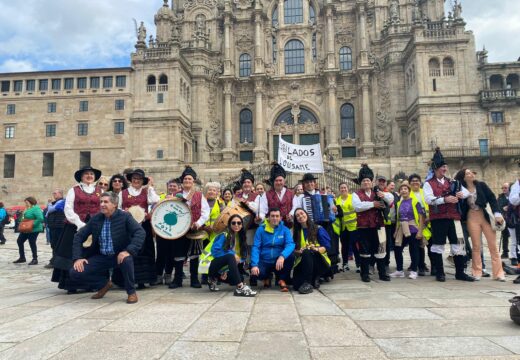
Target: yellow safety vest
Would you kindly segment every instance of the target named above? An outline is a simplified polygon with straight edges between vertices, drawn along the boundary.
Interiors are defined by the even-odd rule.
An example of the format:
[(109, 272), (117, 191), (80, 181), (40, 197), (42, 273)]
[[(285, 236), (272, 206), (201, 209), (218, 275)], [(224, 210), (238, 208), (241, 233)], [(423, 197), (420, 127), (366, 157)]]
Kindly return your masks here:
[[(213, 225), (220, 215), (220, 200), (216, 199), (214, 204), (211, 210), (209, 218), (205, 225), (209, 227), (213, 226)], [(218, 234), (212, 231), (211, 233), (210, 231), (209, 237), (210, 243)]]
[(346, 230), (351, 231), (355, 231), (357, 228), (357, 215), (355, 211), (354, 207), (352, 203), (352, 194), (348, 194), (347, 199), (343, 201), (341, 196), (336, 199), (335, 203), (337, 207), (341, 207), (343, 214), (342, 218), (337, 217), (333, 225), (333, 229), (336, 234), (340, 236), (340, 232)]
[[(304, 232), (302, 228), (301, 230), (301, 234), (300, 249), (302, 249), (306, 248), (307, 244), (306, 239), (305, 241)], [(322, 254), (320, 252), (320, 254), (325, 260), (329, 266), (331, 265), (331, 261), (328, 256), (327, 252), (326, 252)], [(301, 256), (298, 256), (295, 261), (294, 266), (295, 268), (301, 261)], [(321, 246), (318, 241), (317, 245), (320, 246)]]
[[(425, 212), (428, 219), (429, 215), (429, 206), (425, 199), (424, 190), (421, 188), (419, 189), (420, 199), (417, 199), (416, 193), (412, 191), (410, 192), (410, 196), (413, 200), (414, 198), (418, 201), (419, 201)], [(431, 223), (428, 223), (425, 227), (423, 231), (423, 235), (426, 240), (428, 240), (432, 237), (431, 230)]]
[[(415, 223), (417, 224), (417, 227), (419, 227), (420, 220), (419, 219), (419, 214), (417, 210), (416, 206), (419, 202), (418, 201), (415, 197), (410, 197), (412, 201), (412, 208), (414, 216)], [(431, 237), (431, 231), (427, 228), (429, 227), (424, 227), (422, 233), (425, 240), (429, 240)], [(402, 200), (401, 198), (397, 204), (396, 210), (397, 212), (397, 222), (401, 221), (400, 220), (400, 216), (399, 211)]]

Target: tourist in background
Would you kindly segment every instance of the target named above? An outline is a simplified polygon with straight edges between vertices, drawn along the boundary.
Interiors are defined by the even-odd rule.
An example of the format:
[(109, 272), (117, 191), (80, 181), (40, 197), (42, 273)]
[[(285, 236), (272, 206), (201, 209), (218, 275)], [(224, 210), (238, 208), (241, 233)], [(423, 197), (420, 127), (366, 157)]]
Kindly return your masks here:
[(12, 263), (25, 263), (26, 261), (24, 248), (24, 244), (28, 239), (32, 254), (32, 261), (27, 265), (38, 265), (37, 248), (36, 242), (39, 233), (43, 231), (43, 224), (44, 218), (42, 210), (34, 197), (30, 196), (24, 199), (26, 209), (24, 212), (22, 221), (27, 220), (33, 220), (33, 225), (30, 232), (20, 232), (17, 241), (19, 252), (19, 258)]

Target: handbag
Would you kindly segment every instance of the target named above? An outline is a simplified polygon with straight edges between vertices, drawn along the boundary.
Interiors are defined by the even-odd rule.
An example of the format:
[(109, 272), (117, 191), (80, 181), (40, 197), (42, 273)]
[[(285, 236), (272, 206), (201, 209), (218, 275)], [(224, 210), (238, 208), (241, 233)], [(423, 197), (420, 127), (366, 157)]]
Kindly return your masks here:
[(20, 233), (31, 233), (33, 232), (34, 224), (34, 220), (30, 219), (23, 219), (19, 224), (18, 229)]

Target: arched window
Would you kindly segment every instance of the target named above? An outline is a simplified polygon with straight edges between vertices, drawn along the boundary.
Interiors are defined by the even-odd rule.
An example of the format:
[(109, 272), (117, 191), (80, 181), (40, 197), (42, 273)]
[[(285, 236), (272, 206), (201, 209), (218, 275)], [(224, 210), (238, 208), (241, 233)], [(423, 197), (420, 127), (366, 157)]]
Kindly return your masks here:
[(273, 63), (277, 63), (278, 48), (277, 47), (277, 39), (275, 35), (273, 35), (272, 38), (272, 45), (273, 59)]
[(437, 77), (441, 75), (440, 65), (439, 60), (435, 58), (431, 58), (429, 61), (429, 73), (430, 77)]
[(275, 7), (272, 14), (272, 26), (274, 27), (278, 27), (279, 23), (278, 14), (278, 7)]
[(520, 84), (519, 77), (517, 74), (509, 74), (506, 79), (506, 82), (507, 88), (514, 89), (518, 89)]
[(303, 0), (284, 0), (284, 24), (292, 24), (303, 23)]
[(490, 76), (490, 89), (493, 90), (503, 89), (503, 79), (502, 75), (497, 74)]
[(313, 113), (306, 109), (301, 107), (298, 119), (298, 124), (318, 124), (318, 120), (317, 119)]
[(285, 46), (284, 52), (285, 62), (285, 74), (293, 74), (304, 73), (305, 69), (304, 62), (305, 62), (304, 51), (304, 46), (302, 42), (294, 39), (287, 42)]
[(147, 79), (147, 85), (155, 85), (156, 83), (156, 77), (153, 75), (149, 75)]
[(164, 74), (162, 74), (159, 78), (159, 84), (164, 85), (164, 84), (168, 84), (168, 77)]
[(291, 109), (286, 109), (288, 110), (283, 111), (277, 118), (275, 122), (275, 126), (286, 125), (293, 125), (294, 123), (294, 121)]
[(344, 47), (340, 48), (339, 55), (340, 70), (351, 70), (352, 68), (352, 51), (350, 47)]
[(455, 74), (454, 62), (452, 58), (448, 57), (447, 57), (443, 59), (443, 75), (446, 76), (454, 76)]
[(253, 115), (250, 109), (243, 109), (240, 113), (240, 143), (253, 143)]
[(314, 25), (316, 21), (315, 9), (314, 8), (311, 4), (309, 7), (309, 20), (310, 24)]
[(239, 60), (239, 76), (242, 77), (247, 77), (251, 75), (251, 57), (249, 54), (245, 53), (240, 55)]
[(314, 32), (312, 36), (312, 58), (314, 62), (317, 60), (317, 46), (316, 33)]
[(351, 104), (347, 103), (342, 106), (340, 110), (341, 132), (341, 138), (346, 139), (348, 138), (353, 139), (356, 137), (355, 130), (355, 117), (354, 108)]

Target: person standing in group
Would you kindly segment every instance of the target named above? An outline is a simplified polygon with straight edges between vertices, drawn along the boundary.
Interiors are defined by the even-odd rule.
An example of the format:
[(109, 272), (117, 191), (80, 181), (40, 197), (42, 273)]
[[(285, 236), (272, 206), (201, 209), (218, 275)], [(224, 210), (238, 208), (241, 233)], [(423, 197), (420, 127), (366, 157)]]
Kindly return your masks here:
[[(504, 219), (506, 218), (506, 214), (508, 209), (509, 201), (509, 196), (510, 184), (506, 182), (506, 183), (502, 184), (501, 189), (502, 193), (498, 196), (497, 201), (499, 209)], [(502, 246), (502, 250), (501, 259), (509, 259), (509, 241), (510, 233), (507, 227), (501, 232), (501, 240), (500, 242)]]
[(201, 288), (201, 284), (198, 278), (199, 257), (202, 253), (203, 249), (203, 239), (190, 239), (190, 233), (198, 232), (209, 219), (211, 209), (206, 199), (201, 192), (196, 190), (195, 183), (197, 179), (197, 174), (191, 166), (187, 164), (180, 178), (182, 182), (182, 190), (176, 195), (184, 200), (191, 210), (191, 223), (190, 232), (179, 239), (173, 241), (174, 268), (175, 272), (174, 277), (169, 286), (170, 290), (182, 287), (183, 277), (183, 264), (186, 259), (190, 259), (190, 286), (194, 288)]
[(100, 189), (96, 187), (95, 183), (101, 176), (101, 171), (90, 166), (85, 166), (75, 172), (74, 177), (78, 184), (74, 185), (66, 194), (64, 213), (66, 218), (66, 222), (62, 234), (57, 243), (53, 260), (53, 264), (54, 268), (51, 281), (58, 282), (58, 288), (66, 290), (70, 293), (74, 293), (79, 289), (90, 290), (89, 285), (72, 281), (69, 276), (69, 270), (73, 267), (72, 254), (72, 246), (74, 236), (78, 230), (85, 226), (92, 216), (99, 212), (100, 205), (99, 198), (101, 194)]
[(405, 276), (403, 269), (403, 251), (406, 246), (409, 246), (411, 261), (409, 276), (410, 279), (417, 279), (418, 273), (419, 251), (419, 245), (423, 236), (425, 213), (420, 203), (417, 199), (410, 196), (411, 192), (411, 188), (406, 180), (399, 186), (400, 199), (395, 206), (396, 210), (396, 228), (395, 233), (391, 235), (395, 237), (395, 241), (394, 254), (397, 267), (396, 271), (389, 276), (394, 277), (399, 277), (401, 278)]
[(52, 194), (53, 201), (48, 205), (46, 215), (47, 221), (47, 225), (49, 229), (50, 235), (50, 243), (53, 254), (49, 264), (45, 265), (45, 268), (53, 268), (53, 260), (56, 247), (57, 243), (61, 236), (66, 220), (64, 211), (65, 205), (65, 200), (63, 197), (63, 190), (59, 189), (55, 189)]
[[(89, 222), (76, 233), (73, 242), (73, 253), (72, 257), (74, 264), (70, 271), (70, 278), (79, 283), (87, 283), (89, 287), (98, 291), (90, 298), (95, 299), (102, 299), (112, 286), (107, 272), (111, 269), (117, 269), (121, 271), (124, 282), (124, 287), (127, 293), (127, 304), (134, 304), (139, 300), (135, 289), (134, 266), (134, 260), (143, 245), (145, 237), (145, 231), (133, 218), (130, 214), (118, 209), (119, 200), (118, 195), (110, 192), (103, 192), (100, 198), (100, 213), (93, 216)], [(83, 253), (82, 246), (90, 235), (92, 236), (92, 246), (95, 250), (88, 257)]]
[(286, 179), (287, 175), (285, 170), (277, 163), (273, 163), (271, 168), (269, 182), (271, 185), (271, 189), (266, 192), (267, 206), (269, 208), (279, 208), (281, 213), (282, 219), (287, 227), (292, 228), (292, 219), (290, 215), (292, 208), (293, 199), (294, 195), (292, 191), (286, 187)]
[(16, 264), (26, 262), (24, 247), (24, 244), (28, 239), (32, 254), (32, 261), (28, 265), (38, 265), (37, 247), (36, 243), (39, 232), (43, 232), (43, 224), (44, 218), (42, 210), (34, 197), (30, 196), (24, 199), (26, 210), (24, 211), (22, 221), (29, 220), (33, 221), (32, 229), (28, 232), (20, 232), (17, 241), (19, 252), (19, 258), (12, 262)]
[(461, 217), (457, 206), (458, 202), (469, 196), (468, 190), (462, 186), (454, 188), (451, 187), (458, 184), (452, 182), (446, 175), (448, 170), (448, 166), (445, 161), (439, 148), (437, 148), (432, 159), (431, 166), (433, 170), (434, 176), (425, 183), (423, 187), (425, 197), (430, 209), (430, 216), (432, 232), (432, 244), (431, 249), (433, 262), (432, 266), (436, 266), (436, 281), (445, 282), (445, 276), (443, 262), (443, 257), (446, 240), (450, 243), (456, 270), (455, 279), (463, 281), (473, 281), (476, 279), (464, 273), (466, 252), (464, 242), (459, 242), (456, 231), (455, 224), (456, 219), (460, 221)]
[(120, 174), (115, 174), (110, 178), (108, 191), (112, 192), (118, 195), (124, 190), (128, 188), (128, 184), (124, 176)]
[[(369, 269), (371, 257), (375, 257), (380, 280), (385, 281), (390, 281), (389, 275), (387, 274), (385, 261), (386, 251), (386, 242), (381, 242), (379, 238), (378, 231), (384, 225), (383, 212), (386, 207), (392, 205), (393, 201), (393, 195), (382, 191), (374, 192), (373, 184), (374, 176), (373, 171), (369, 168), (367, 164), (362, 164), (358, 177), (355, 181), (362, 186), (358, 191), (354, 192), (352, 202), (357, 215), (358, 242), (360, 247), (361, 280), (364, 282), (370, 282)], [(380, 199), (376, 201), (376, 197)]]
[(7, 212), (4, 207), (4, 203), (0, 201), (0, 245), (4, 245), (6, 243), (6, 239), (4, 235), (4, 231), (5, 225), (9, 224), (9, 216)]
[(431, 271), (431, 275), (435, 275), (435, 268), (432, 264), (431, 251), (430, 252), (431, 244), (430, 240), (431, 236), (431, 228), (429, 220), (429, 206), (426, 201), (424, 194), (424, 191), (421, 187), (422, 180), (419, 174), (411, 174), (408, 179), (409, 184), (411, 189), (410, 193), (410, 197), (416, 199), (420, 204), (425, 214), (422, 240), (419, 242), (418, 257), (418, 276), (425, 276), (429, 270), (425, 262), (426, 255), (426, 251), (428, 252), (428, 256), (430, 260)]
[(103, 192), (108, 191), (109, 188), (111, 184), (110, 185), (109, 179), (105, 176), (101, 176), (96, 184), (99, 189)]
[(335, 202), (338, 212), (336, 220), (333, 224), (333, 228), (335, 233), (340, 236), (341, 246), (342, 267), (343, 271), (349, 271), (350, 269), (348, 263), (351, 248), (354, 254), (356, 267), (359, 271), (360, 263), (359, 251), (357, 241), (357, 215), (352, 202), (353, 196), (349, 193), (348, 184), (344, 182), (339, 184), (339, 189), (340, 195), (336, 198)]
[(221, 198), (225, 206), (231, 207), (233, 204), (233, 191), (229, 188), (227, 188), (222, 191), (222, 193)]
[[(465, 167), (456, 174), (455, 179), (460, 182), (469, 192), (469, 196), (462, 201), (461, 206), (462, 213), (461, 217), (463, 221), (467, 221), (467, 227), (472, 243), (472, 274), (475, 280), (480, 280), (482, 273), (481, 251), (482, 243), (481, 237), (483, 233), (487, 241), (492, 261), (492, 270), (494, 279), (500, 281), (505, 281), (505, 275), (502, 266), (499, 252), (496, 241), (496, 234), (491, 225), (491, 221), (501, 224), (505, 221), (498, 207), (495, 195), (485, 182), (476, 180), (476, 173)], [(485, 208), (489, 204), (493, 213), (493, 218), (491, 218)]]

